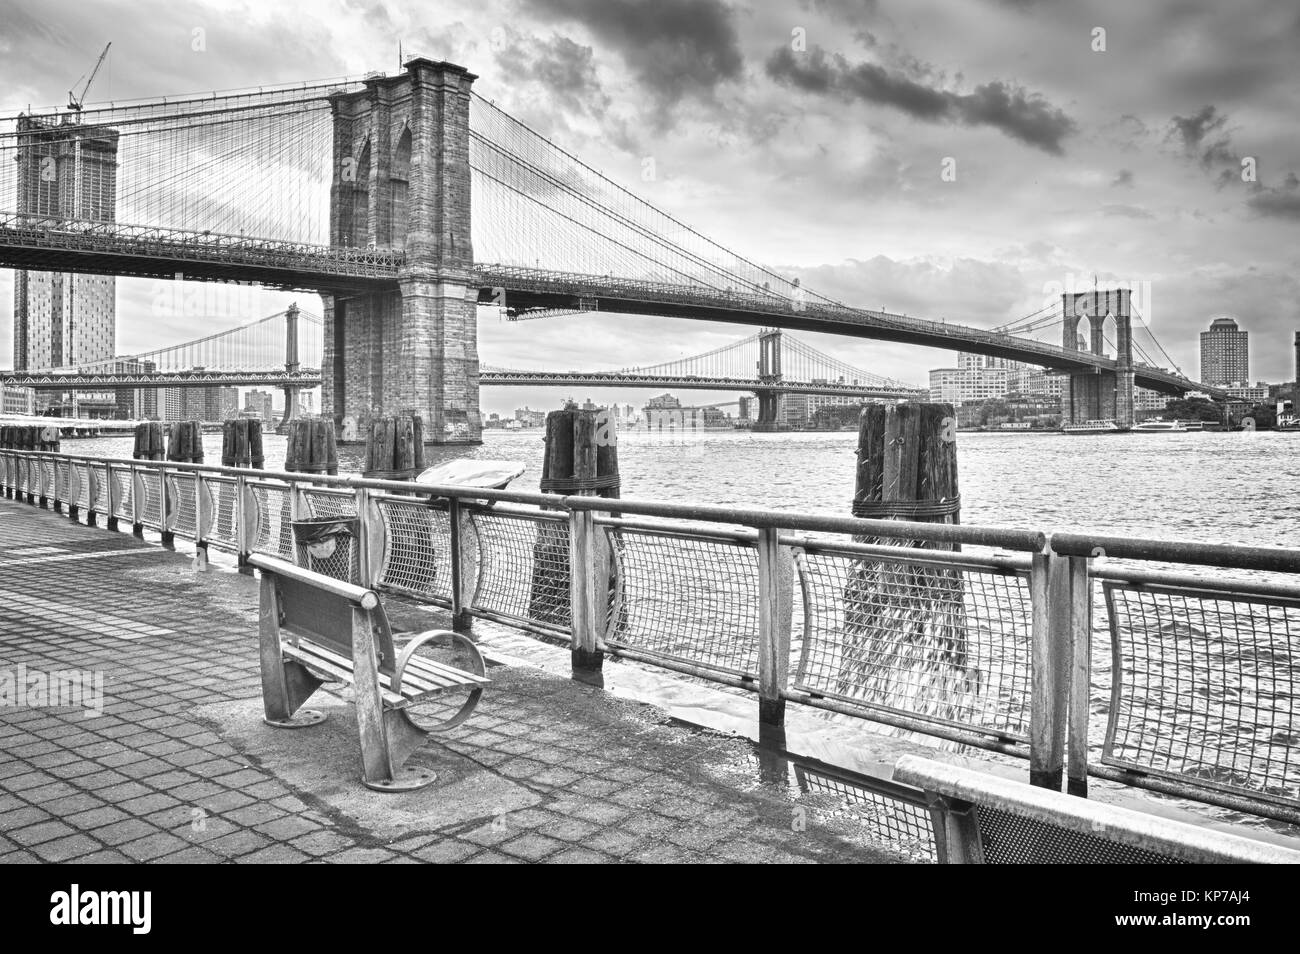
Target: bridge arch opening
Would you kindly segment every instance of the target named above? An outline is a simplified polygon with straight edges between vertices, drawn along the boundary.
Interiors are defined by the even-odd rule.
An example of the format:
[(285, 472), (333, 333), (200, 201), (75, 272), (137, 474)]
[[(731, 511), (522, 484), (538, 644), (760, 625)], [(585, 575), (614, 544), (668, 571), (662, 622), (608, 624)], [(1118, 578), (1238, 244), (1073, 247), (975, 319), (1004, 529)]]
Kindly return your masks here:
[(388, 187), (389, 191), (389, 224), (390, 228), (389, 243), (392, 249), (401, 250), (405, 248), (409, 224), (408, 201), (411, 155), (411, 133), (409, 125), (405, 125), (393, 150)]
[(1092, 320), (1086, 313), (1080, 313), (1076, 329), (1076, 338), (1078, 350), (1088, 352), (1092, 351), (1092, 341), (1093, 343), (1092, 329), (1093, 325)]
[(368, 139), (363, 147), (355, 165), (355, 177), (353, 183), (351, 209), (351, 227), (349, 231), (350, 244), (359, 247), (366, 247), (369, 243), (369, 188), (371, 157), (370, 143)]

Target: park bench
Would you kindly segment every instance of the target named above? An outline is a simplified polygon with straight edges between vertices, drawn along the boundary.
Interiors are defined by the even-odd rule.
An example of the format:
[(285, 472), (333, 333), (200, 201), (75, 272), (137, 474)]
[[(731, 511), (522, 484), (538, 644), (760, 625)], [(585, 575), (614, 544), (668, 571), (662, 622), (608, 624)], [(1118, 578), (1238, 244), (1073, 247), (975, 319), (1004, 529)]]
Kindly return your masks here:
[[(388, 620), (377, 593), (266, 555), (252, 553), (247, 561), (261, 573), (259, 640), (265, 722), (278, 728), (301, 728), (319, 724), (325, 717), (320, 711), (300, 708), (318, 688), (330, 681), (354, 688), (365, 786), (381, 791), (408, 791), (429, 785), (437, 776), (431, 771), (404, 771), (403, 764), (428, 735), (460, 724), (471, 714), (488, 682), (482, 657), (470, 639), (450, 631), (434, 630), (416, 635), (397, 653)], [(465, 700), (454, 714), (433, 724), (422, 724), (414, 716), (417, 707), (449, 692), (466, 693)], [(468, 657), (472, 672), (415, 654), (424, 645), (446, 641)]]
[(905, 755), (895, 766), (894, 780), (923, 790), (930, 810), (940, 864), (1095, 863), (1246, 863), (1255, 864), (1300, 863), (1300, 851), (1276, 844), (1190, 824), (1054, 791), (963, 767)]

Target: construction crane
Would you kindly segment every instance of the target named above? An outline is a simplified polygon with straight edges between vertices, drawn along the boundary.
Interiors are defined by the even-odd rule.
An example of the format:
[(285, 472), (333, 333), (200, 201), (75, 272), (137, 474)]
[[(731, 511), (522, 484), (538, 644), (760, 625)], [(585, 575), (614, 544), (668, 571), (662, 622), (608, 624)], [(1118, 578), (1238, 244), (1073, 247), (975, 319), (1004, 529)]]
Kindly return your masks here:
[(105, 47), (81, 89), (80, 95), (75, 95), (73, 91), (69, 90), (69, 97), (68, 108), (76, 112), (82, 112), (82, 104), (90, 86), (102, 65), (111, 46), (111, 40)]

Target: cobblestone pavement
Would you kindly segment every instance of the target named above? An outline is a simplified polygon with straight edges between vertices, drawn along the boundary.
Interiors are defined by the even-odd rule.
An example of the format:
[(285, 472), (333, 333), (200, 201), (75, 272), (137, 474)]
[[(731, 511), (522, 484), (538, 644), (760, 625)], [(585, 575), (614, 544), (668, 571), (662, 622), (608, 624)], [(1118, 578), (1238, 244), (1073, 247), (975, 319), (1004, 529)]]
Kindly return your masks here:
[[(357, 752), (324, 766), (315, 782), (256, 744), (260, 698), (256, 645), (256, 582), (227, 569), (194, 570), (189, 556), (14, 501), (0, 500), (0, 677), (72, 669), (103, 674), (103, 713), (76, 708), (4, 706), (0, 716), (0, 862), (532, 862), (874, 862), (907, 860), (906, 843), (885, 843), (835, 787), (797, 784), (788, 765), (759, 754), (749, 741), (672, 722), (661, 711), (528, 666), (496, 665), (482, 703), (468, 723), (425, 745), (433, 765), (450, 765), (449, 785), (402, 797), (369, 792), (359, 784)], [(332, 715), (336, 741), (356, 730)], [(445, 624), (445, 617), (420, 611), (426, 629)], [(318, 728), (275, 736), (302, 738), (306, 749)]]

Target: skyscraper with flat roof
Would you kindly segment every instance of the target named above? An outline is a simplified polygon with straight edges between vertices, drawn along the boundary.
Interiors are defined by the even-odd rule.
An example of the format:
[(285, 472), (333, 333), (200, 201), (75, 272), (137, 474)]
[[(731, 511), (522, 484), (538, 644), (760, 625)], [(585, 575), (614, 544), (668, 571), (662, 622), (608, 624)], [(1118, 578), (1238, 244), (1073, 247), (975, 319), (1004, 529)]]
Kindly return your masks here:
[[(38, 227), (43, 223), (57, 225), (72, 221), (115, 221), (118, 131), (106, 127), (69, 122), (69, 118), (18, 116), (16, 211)], [(16, 370), (77, 365), (113, 357), (115, 348), (115, 281), (114, 277), (28, 270), (15, 271), (14, 336), (13, 363)]]
[(1222, 386), (1247, 383), (1249, 379), (1248, 332), (1240, 329), (1234, 319), (1225, 317), (1213, 320), (1208, 330), (1200, 333), (1200, 380), (1207, 384)]

